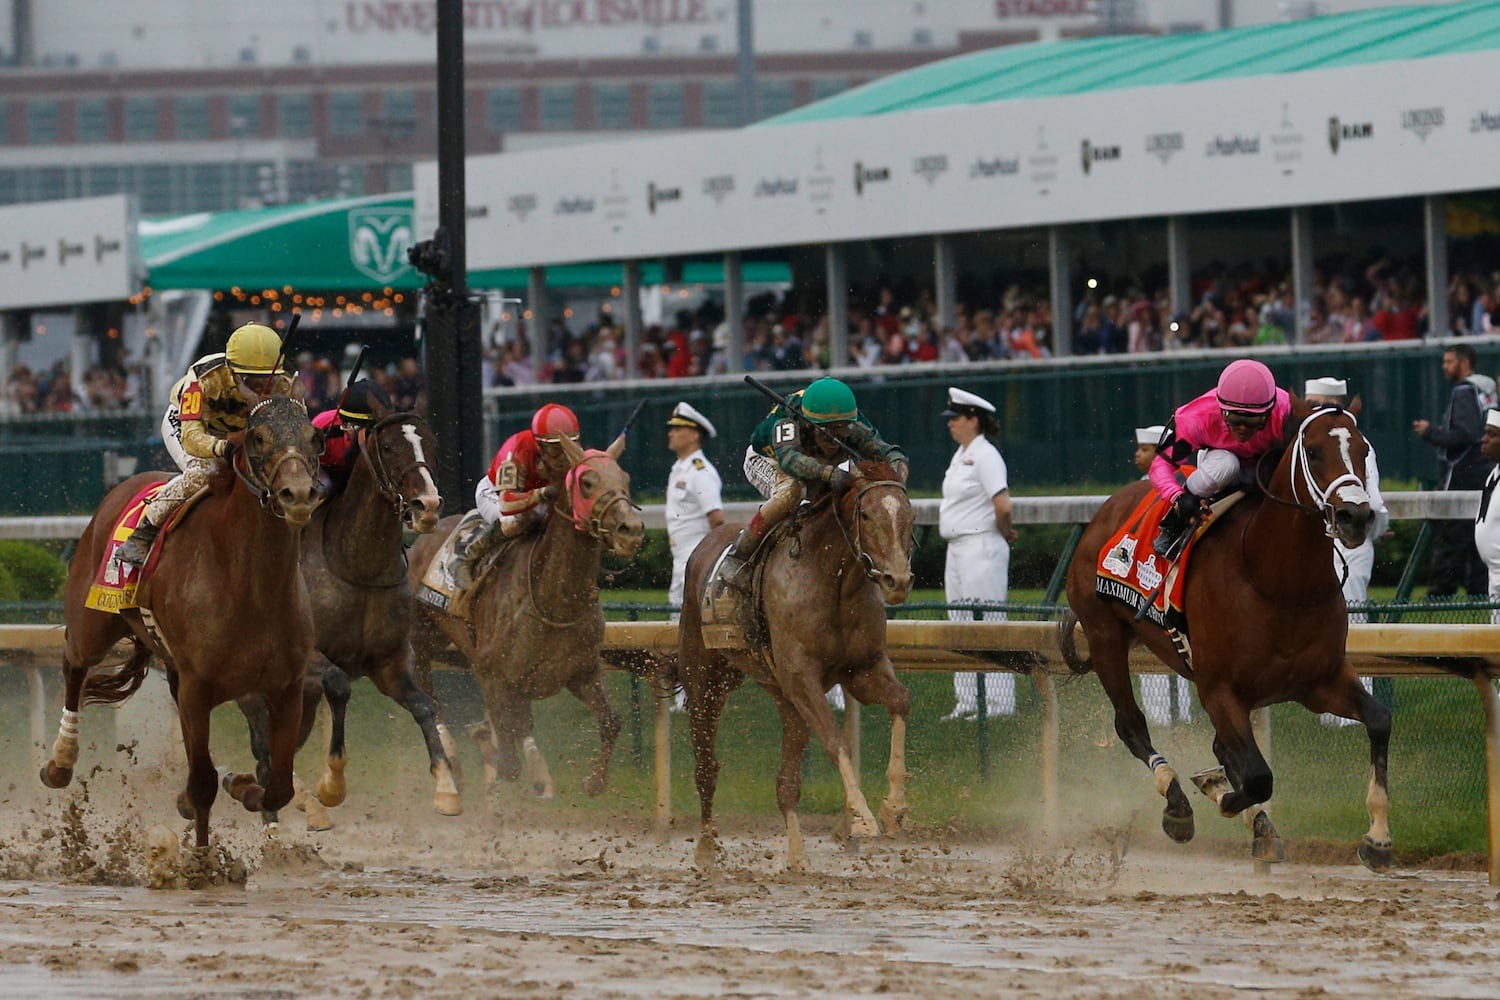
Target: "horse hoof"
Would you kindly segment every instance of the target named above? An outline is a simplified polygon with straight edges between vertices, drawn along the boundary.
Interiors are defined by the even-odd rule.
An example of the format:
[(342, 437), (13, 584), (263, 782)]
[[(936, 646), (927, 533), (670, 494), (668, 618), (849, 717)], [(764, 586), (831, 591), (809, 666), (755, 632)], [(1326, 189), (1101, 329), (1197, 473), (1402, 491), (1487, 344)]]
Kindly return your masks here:
[(325, 832), (334, 828), (335, 823), (327, 812), (319, 809), (308, 810), (305, 821), (307, 832)]
[(320, 781), (316, 789), (316, 798), (323, 806), (332, 808), (340, 805), (344, 802), (347, 792), (346, 786), (341, 775), (337, 776), (336, 780), (330, 780), (333, 775), (326, 775)]
[(715, 840), (711, 837), (699, 836), (695, 850), (694, 861), (695, 865), (700, 872), (709, 873), (713, 871), (716, 865), (718, 849)]
[(58, 767), (49, 762), (40, 769), (40, 780), (45, 787), (56, 789), (67, 787), (71, 782), (74, 769)]
[(265, 797), (263, 788), (256, 784), (252, 784), (243, 791), (242, 795), (238, 797), (247, 811), (254, 812), (262, 812), (264, 805)]
[(440, 814), (446, 816), (457, 816), (463, 814), (463, 808), (460, 795), (452, 793), (439, 793), (434, 796), (434, 808)]
[(1164, 811), (1162, 818), (1162, 827), (1167, 836), (1175, 843), (1186, 843), (1192, 840), (1195, 834), (1195, 824), (1194, 817), (1191, 811), (1180, 817)]
[(1270, 836), (1254, 837), (1252, 847), (1252, 859), (1259, 864), (1273, 864), (1285, 862), (1285, 852), (1283, 843), (1280, 836)]
[(196, 812), (186, 791), (182, 791), (177, 798), (176, 805), (180, 817), (186, 820), (194, 820), (196, 816)]
[(1224, 772), (1223, 768), (1211, 768), (1191, 775), (1190, 779), (1202, 794), (1217, 803), (1224, 795), (1232, 790)]
[(886, 836), (894, 837), (903, 829), (909, 813), (909, 806), (898, 809), (887, 802), (882, 805), (879, 816), (880, 825)]
[(1382, 874), (1388, 872), (1392, 863), (1392, 847), (1390, 842), (1378, 843), (1374, 841), (1367, 835), (1362, 839), (1357, 852), (1360, 862), (1367, 868), (1373, 872)]
[(595, 797), (603, 793), (607, 787), (607, 779), (594, 775), (590, 775), (583, 782), (583, 790), (586, 795), (590, 797)]
[(555, 796), (555, 789), (550, 784), (538, 781), (533, 783), (532, 788), (533, 794), (540, 800), (552, 800)]

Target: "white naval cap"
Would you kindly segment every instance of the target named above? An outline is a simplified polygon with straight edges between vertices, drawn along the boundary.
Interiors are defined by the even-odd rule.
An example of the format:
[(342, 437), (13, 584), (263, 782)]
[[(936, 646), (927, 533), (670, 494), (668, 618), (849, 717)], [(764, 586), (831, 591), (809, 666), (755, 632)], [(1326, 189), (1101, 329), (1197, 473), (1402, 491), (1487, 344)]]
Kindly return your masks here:
[(1486, 426), (1500, 429), (1500, 410), (1492, 409), (1487, 410), (1486, 419)]
[(1347, 395), (1347, 381), (1326, 376), (1306, 380), (1303, 396), (1342, 397)]
[(674, 408), (667, 422), (668, 426), (690, 427), (696, 429), (705, 434), (710, 438), (716, 437), (716, 430), (711, 421), (695, 408), (685, 401), (680, 401)]
[(1145, 427), (1139, 427), (1135, 429), (1136, 441), (1138, 445), (1150, 445), (1154, 446), (1158, 444), (1165, 429), (1164, 425), (1153, 425)]
[(964, 416), (978, 416), (982, 411), (992, 414), (996, 412), (994, 405), (976, 394), (951, 386), (948, 390), (947, 400), (948, 408), (942, 412), (943, 417)]

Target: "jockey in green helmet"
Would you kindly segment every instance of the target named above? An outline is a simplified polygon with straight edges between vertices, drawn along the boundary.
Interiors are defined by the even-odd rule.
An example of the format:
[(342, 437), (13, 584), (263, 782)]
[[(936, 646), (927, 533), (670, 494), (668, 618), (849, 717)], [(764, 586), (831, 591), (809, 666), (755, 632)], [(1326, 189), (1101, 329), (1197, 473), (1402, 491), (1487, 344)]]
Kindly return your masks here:
[(810, 490), (826, 489), (841, 494), (853, 484), (854, 474), (839, 465), (857, 458), (890, 461), (903, 483), (908, 475), (908, 459), (902, 450), (886, 442), (860, 411), (850, 386), (837, 379), (824, 377), (787, 398), (787, 405), (776, 405), (755, 429), (743, 463), (747, 479), (766, 499), (724, 558), (721, 579), (734, 586), (744, 587), (739, 575), (770, 530), (803, 500)]

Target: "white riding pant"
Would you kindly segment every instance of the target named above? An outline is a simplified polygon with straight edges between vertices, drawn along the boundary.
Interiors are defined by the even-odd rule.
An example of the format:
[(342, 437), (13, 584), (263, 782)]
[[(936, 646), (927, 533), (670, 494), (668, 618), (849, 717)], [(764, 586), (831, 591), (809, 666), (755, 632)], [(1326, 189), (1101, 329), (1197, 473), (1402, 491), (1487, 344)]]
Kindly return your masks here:
[[(984, 532), (978, 534), (964, 535), (948, 540), (945, 567), (945, 598), (950, 605), (971, 602), (1004, 602), (1008, 596), (1009, 543), (997, 532)], [(1009, 672), (985, 672), (986, 715), (1010, 715), (1016, 712), (1016, 676)], [(977, 673), (960, 672), (953, 675), (957, 714), (977, 714)], [(959, 609), (949, 609), (950, 621), (976, 621), (975, 612)], [(1003, 611), (984, 611), (978, 620), (1005, 621), (1007, 617)]]
[(161, 526), (179, 505), (206, 485), (215, 460), (201, 458), (188, 454), (182, 445), (180, 428), (170, 421), (170, 410), (160, 424), (165, 448), (181, 472), (162, 486), (151, 503), (147, 504), (143, 512), (143, 519), (157, 527)]
[(1187, 477), (1186, 488), (1196, 496), (1206, 498), (1213, 497), (1241, 485), (1247, 485), (1254, 482), (1254, 464), (1228, 451), (1219, 449), (1205, 449), (1198, 454), (1196, 470)]

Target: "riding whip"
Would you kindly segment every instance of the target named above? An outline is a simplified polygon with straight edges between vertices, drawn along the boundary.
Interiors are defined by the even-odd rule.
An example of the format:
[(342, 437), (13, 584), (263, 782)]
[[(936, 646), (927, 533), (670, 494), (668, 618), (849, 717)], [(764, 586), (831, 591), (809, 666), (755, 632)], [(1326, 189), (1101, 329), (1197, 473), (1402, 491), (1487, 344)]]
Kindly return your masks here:
[(358, 377), (368, 347), (367, 343), (362, 345), (342, 391), (336, 409), (342, 410), (347, 399), (350, 389)]
[(301, 312), (293, 312), (291, 319), (288, 324), (286, 333), (281, 342), (281, 348), (272, 371), (273, 373), (281, 369), (283, 361), (287, 354), (287, 348), (300, 322)]
[(618, 437), (625, 437), (639, 417), (647, 404), (647, 399), (642, 399), (638, 403), (620, 430)]

